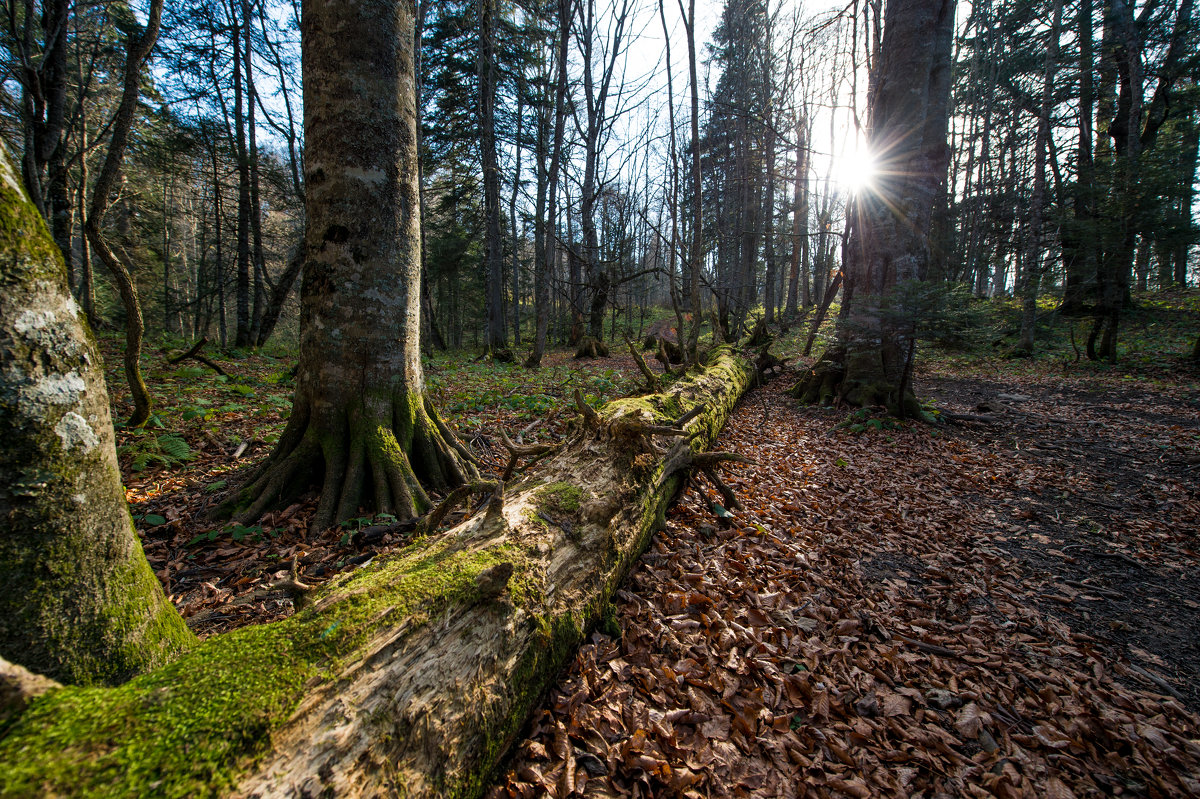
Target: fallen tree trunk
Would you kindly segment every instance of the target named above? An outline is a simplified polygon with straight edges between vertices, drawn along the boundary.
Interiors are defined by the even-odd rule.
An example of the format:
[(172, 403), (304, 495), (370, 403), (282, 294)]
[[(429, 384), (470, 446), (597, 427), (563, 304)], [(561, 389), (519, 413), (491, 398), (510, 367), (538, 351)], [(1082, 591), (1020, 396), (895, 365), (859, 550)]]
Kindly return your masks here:
[(753, 376), (752, 364), (724, 349), (707, 366), (659, 394), (611, 403), (598, 414), (586, 413), (565, 444), (536, 475), (508, 488), (503, 500), (452, 529), (324, 586), (304, 609), (284, 621), (216, 636), (169, 665), (113, 689), (64, 687), (33, 699), (16, 721), (0, 728), (0, 795), (228, 795), (261, 797), (338, 796), (480, 796), (536, 703), (595, 623), (657, 526), (690, 465), (709, 469), (720, 456), (693, 457), (710, 445)]

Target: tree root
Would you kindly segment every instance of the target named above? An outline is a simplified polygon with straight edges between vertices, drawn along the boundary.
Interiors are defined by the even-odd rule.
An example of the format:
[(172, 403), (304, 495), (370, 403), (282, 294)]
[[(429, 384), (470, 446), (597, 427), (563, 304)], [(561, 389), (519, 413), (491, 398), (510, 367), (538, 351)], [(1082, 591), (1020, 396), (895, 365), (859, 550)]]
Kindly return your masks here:
[(265, 593), (282, 590), (290, 595), (297, 610), (303, 608), (312, 594), (316, 591), (316, 587), (302, 582), (299, 578), (298, 571), (298, 558), (294, 555), (291, 564), (289, 577), (272, 583), (267, 586)]
[(231, 508), (239, 522), (252, 523), (265, 512), (293, 498), (321, 478), (320, 498), (309, 532), (315, 533), (364, 512), (392, 514), (402, 521), (416, 517), (433, 506), (424, 486), (439, 491), (451, 490), (478, 477), (468, 453), (438, 418), (427, 398), (395, 397), (381, 408), (364, 402), (347, 408), (333, 408), (320, 415), (312, 413), (308, 402), (299, 397), (294, 412), (273, 454), (248, 479)]
[(720, 478), (715, 468), (706, 468), (701, 470), (705, 477), (718, 491), (721, 495), (727, 507), (734, 510), (743, 510), (744, 506), (737, 498), (733, 490), (725, 483)]
[(450, 511), (475, 493), (491, 493), (487, 513), (489, 517), (500, 513), (503, 507), (504, 493), (504, 483), (500, 481), (472, 481), (456, 488), (427, 515), (418, 520), (416, 531), (418, 535), (425, 535), (436, 531)]

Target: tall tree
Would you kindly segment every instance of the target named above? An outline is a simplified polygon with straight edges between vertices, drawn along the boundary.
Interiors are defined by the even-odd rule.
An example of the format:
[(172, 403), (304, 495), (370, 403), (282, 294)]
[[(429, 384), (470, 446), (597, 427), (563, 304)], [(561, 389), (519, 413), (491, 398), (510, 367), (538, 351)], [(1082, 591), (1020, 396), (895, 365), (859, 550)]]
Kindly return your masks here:
[(134, 407), (128, 424), (140, 427), (150, 416), (151, 398), (141, 374), (140, 359), (144, 329), (140, 299), (129, 266), (120, 259), (104, 236), (101, 226), (117, 183), (137, 108), (143, 67), (157, 41), (164, 0), (152, 0), (145, 28), (132, 26), (127, 34), (126, 53), (121, 100), (111, 124), (110, 142), (104, 163), (97, 178), (84, 226), (88, 242), (117, 284), (126, 315), (126, 340), (124, 356), (124, 368)]
[(479, 0), (479, 54), (478, 58), (479, 120), (480, 142), (484, 189), (485, 239), (485, 266), (487, 277), (487, 324), (486, 347), (491, 354), (512, 360), (507, 347), (504, 305), (503, 258), (503, 242), (501, 230), (500, 175), (496, 136), (497, 60), (496, 52), (498, 20), (497, 0)]
[(931, 215), (948, 163), (946, 138), (954, 9), (954, 0), (893, 0), (886, 6), (881, 49), (871, 92), (868, 143), (880, 168), (875, 191), (859, 195), (852, 244), (847, 250), (848, 263), (843, 266), (845, 290), (837, 340), (795, 390), (803, 400), (827, 402), (837, 397), (853, 405), (884, 405), (898, 415), (920, 411), (909, 384), (914, 346), (911, 287), (922, 279), (930, 257), (929, 236)]
[(558, 24), (554, 64), (555, 73), (553, 113), (553, 134), (551, 139), (546, 181), (546, 218), (541, 246), (542, 257), (535, 267), (535, 332), (533, 349), (525, 364), (528, 368), (538, 368), (546, 348), (550, 307), (550, 286), (559, 252), (557, 231), (558, 196), (565, 131), (568, 79), (568, 49), (573, 15), (570, 0), (557, 0)]
[(320, 479), (322, 488), (312, 528), (321, 529), (367, 509), (409, 518), (430, 507), (424, 486), (444, 491), (463, 483), (474, 468), (427, 398), (420, 360), (420, 246), (416, 135), (413, 0), (305, 0), (302, 36), (304, 80), (306, 211), (304, 275), (301, 293), (301, 354), (292, 414), (278, 445), (241, 494), (242, 516), (248, 520)]
[(0, 410), (0, 546), (0, 656), (58, 680), (77, 683), (117, 683), (142, 670), (165, 662), (194, 641), (145, 560), (124, 501), (101, 359), (68, 288), (64, 261), (33, 205), (22, 192), (6, 150), (0, 146), (0, 218), (6, 233), (0, 244), (0, 391), (5, 397)]
[(1039, 108), (1038, 123), (1034, 152), (1035, 167), (1025, 251), (1023, 260), (1021, 293), (1022, 309), (1019, 340), (1014, 352), (1026, 356), (1033, 354), (1037, 302), (1041, 282), (1043, 253), (1045, 249), (1044, 224), (1045, 214), (1048, 152), (1050, 144), (1053, 92), (1058, 62), (1059, 40), (1062, 12), (1062, 0), (1053, 0), (1052, 19), (1045, 50), (1042, 92)]

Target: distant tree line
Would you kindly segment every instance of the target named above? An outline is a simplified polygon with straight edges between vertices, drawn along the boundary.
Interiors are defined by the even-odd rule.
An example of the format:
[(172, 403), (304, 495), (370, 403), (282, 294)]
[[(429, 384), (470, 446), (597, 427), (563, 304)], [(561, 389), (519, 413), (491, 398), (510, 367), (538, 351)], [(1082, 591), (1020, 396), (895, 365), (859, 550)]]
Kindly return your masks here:
[[(873, 153), (883, 180), (855, 195), (838, 174), (869, 137), (885, 7), (880, 0), (856, 0), (841, 10), (806, 16), (783, 1), (726, 0), (710, 43), (696, 42), (695, 11), (679, 1), (598, 3), (594, 0), (424, 0), (417, 4), (415, 73), (420, 121), (423, 347), (475, 348), (536, 365), (548, 344), (638, 335), (655, 308), (671, 308), (680, 339), (716, 325), (719, 338), (737, 337), (757, 320), (793, 322), (839, 290), (857, 206), (885, 188), (889, 153)], [(1, 125), (32, 197), (67, 260), (72, 288), (95, 326), (136, 326), (237, 347), (261, 347), (280, 328), (296, 331), (294, 291), (304, 267), (303, 101), (299, 73), (300, 8), (297, 0), (190, 0), (165, 7), (153, 49), (139, 65), (122, 156), (95, 194), (117, 131), (130, 45), (154, 3), (14, 0), (4, 6)], [(964, 287), (976, 296), (1020, 296), (1025, 310), (1019, 349), (1031, 352), (1039, 298), (1052, 297), (1065, 313), (1092, 317), (1088, 356), (1116, 358), (1120, 316), (1132, 290), (1183, 286), (1195, 278), (1195, 177), (1200, 129), (1195, 0), (1137, 5), (1117, 0), (981, 0), (956, 24), (950, 69), (949, 156), (933, 202), (928, 267), (915, 279)], [(121, 293), (122, 280), (103, 253), (111, 253), (137, 291)], [(663, 50), (656, 63), (639, 55), (655, 43)], [(86, 233), (91, 224), (105, 246), (98, 251)]]

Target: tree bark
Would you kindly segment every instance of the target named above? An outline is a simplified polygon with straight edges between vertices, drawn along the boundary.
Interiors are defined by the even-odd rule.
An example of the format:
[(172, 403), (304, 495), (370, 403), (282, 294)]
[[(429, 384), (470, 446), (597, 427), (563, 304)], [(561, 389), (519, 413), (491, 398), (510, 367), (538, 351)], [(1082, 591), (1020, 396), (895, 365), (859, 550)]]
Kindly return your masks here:
[(478, 71), (480, 122), (480, 141), (484, 189), (486, 290), (487, 294), (487, 329), (486, 350), (494, 355), (507, 354), (504, 307), (503, 260), (500, 201), (500, 179), (495, 126), (495, 109), (497, 94), (496, 39), (498, 25), (496, 0), (480, 0), (480, 22)]
[(1022, 278), (1021, 293), (1022, 308), (1019, 339), (1013, 354), (1026, 357), (1033, 356), (1038, 292), (1041, 283), (1046, 192), (1046, 167), (1050, 143), (1052, 99), (1057, 67), (1062, 9), (1062, 0), (1053, 0), (1052, 20), (1043, 68), (1043, 83), (1034, 153), (1035, 171), (1030, 206), (1029, 226)]
[(536, 267), (535, 280), (535, 328), (534, 347), (525, 365), (530, 368), (539, 367), (546, 348), (550, 307), (550, 286), (560, 249), (558, 245), (558, 193), (565, 127), (567, 86), (568, 82), (568, 49), (572, 17), (570, 0), (558, 0), (558, 37), (557, 44), (553, 139), (547, 178), (547, 216), (544, 228), (543, 259)]
[[(359, 570), (321, 590), (307, 608), (284, 621), (214, 637), (170, 667), (145, 677), (125, 692), (57, 690), (35, 700), (0, 745), (0, 790), (18, 794), (26, 785), (57, 795), (83, 794), (112, 777), (106, 767), (136, 752), (138, 767), (122, 788), (136, 795), (152, 782), (155, 792), (171, 796), (205, 792), (261, 797), (315, 795), (354, 797), (402, 793), (408, 797), (481, 796), (541, 695), (596, 623), (682, 485), (682, 467), (712, 465), (719, 457), (697, 454), (712, 442), (751, 378), (752, 366), (725, 350), (704, 371), (660, 394), (612, 403), (580, 424), (562, 450), (537, 474), (505, 492), (504, 499), (441, 535), (425, 539), (385, 562)], [(686, 418), (678, 424), (696, 437), (654, 436), (648, 427)], [(180, 758), (177, 741), (187, 731), (188, 755)]]
[[(685, 357), (689, 363), (696, 360), (703, 313), (700, 292), (700, 273), (703, 257), (703, 232), (702, 227), (703, 207), (699, 123), (699, 94), (697, 60), (695, 36), (695, 0), (689, 0), (688, 13), (684, 14), (683, 0), (678, 0), (680, 11), (685, 19), (684, 24), (688, 47), (689, 77), (691, 107), (690, 113), (692, 199), (692, 214), (688, 258), (689, 280), (689, 294), (692, 318)], [(682, 345), (682, 330), (680, 334)]]
[(125, 505), (101, 360), (79, 308), (70, 293), (61, 254), (34, 206), (24, 194), (6, 151), (0, 147), (0, 218), (5, 235), (0, 241), (0, 416), (0, 582), (0, 654), (28, 669), (70, 683), (117, 683), (144, 669), (162, 665), (194, 641), (147, 564)]
[(307, 0), (303, 28), (306, 206), (305, 261), (301, 295), (301, 353), (292, 413), (276, 449), (227, 508), (248, 521), (321, 481), (320, 500), (311, 528), (315, 531), (364, 512), (388, 512), (404, 520), (427, 510), (431, 503), (425, 488), (447, 492), (473, 476), (474, 469), (427, 399), (419, 349), (420, 309), (420, 247), (414, 61), (414, 3), (383, 0)]
[(1077, 179), (1073, 199), (1073, 218), (1063, 227), (1062, 246), (1066, 275), (1061, 309), (1064, 314), (1073, 315), (1084, 311), (1085, 285), (1089, 275), (1095, 275), (1097, 255), (1095, 229), (1095, 173), (1093, 159), (1093, 128), (1095, 112), (1093, 72), (1093, 0), (1080, 0), (1077, 16), (1077, 33), (1079, 40), (1079, 60), (1080, 74), (1077, 161)]

